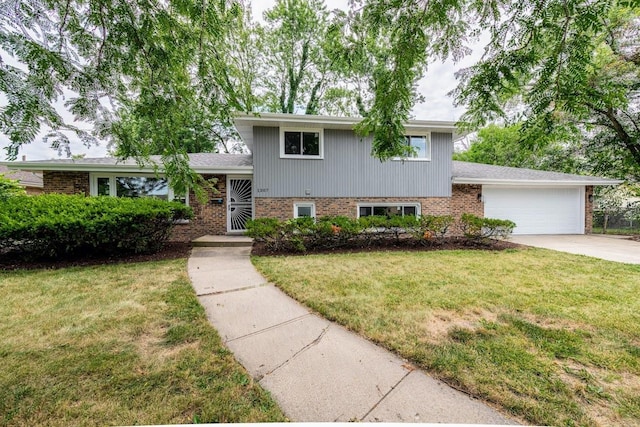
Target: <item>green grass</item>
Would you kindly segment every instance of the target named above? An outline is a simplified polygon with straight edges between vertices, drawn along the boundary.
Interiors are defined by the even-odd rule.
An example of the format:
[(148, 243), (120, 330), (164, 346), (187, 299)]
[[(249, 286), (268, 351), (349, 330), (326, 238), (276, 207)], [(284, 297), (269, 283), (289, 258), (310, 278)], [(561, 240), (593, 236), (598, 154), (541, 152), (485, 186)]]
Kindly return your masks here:
[(392, 252), (284, 257), (257, 257), (252, 259), (259, 270), (289, 294), (328, 318), (336, 321), (409, 359), (440, 378), (481, 398), (499, 405), (506, 411), (531, 423), (553, 425), (640, 425), (640, 266), (626, 265), (540, 249), (497, 251)]
[(0, 272), (0, 425), (35, 426), (164, 424), (198, 422), (251, 422), (282, 421), (284, 417), (270, 396), (257, 385), (223, 345), (214, 329), (210, 326), (185, 274), (186, 268), (184, 259), (151, 263), (123, 264), (110, 266), (37, 271)]
[[(606, 234), (615, 235), (636, 235), (640, 234), (640, 228), (608, 228)], [(592, 231), (594, 235), (595, 234), (602, 234), (603, 229), (601, 228), (594, 227)]]

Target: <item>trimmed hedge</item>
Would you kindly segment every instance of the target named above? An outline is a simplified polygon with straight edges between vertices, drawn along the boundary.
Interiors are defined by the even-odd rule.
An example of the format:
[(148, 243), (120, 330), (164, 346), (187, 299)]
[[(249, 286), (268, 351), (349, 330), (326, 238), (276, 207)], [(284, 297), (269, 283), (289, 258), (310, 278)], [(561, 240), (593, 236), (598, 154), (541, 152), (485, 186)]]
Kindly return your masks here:
[(55, 257), (76, 255), (134, 253), (157, 251), (170, 235), (174, 222), (180, 219), (189, 219), (192, 215), (191, 209), (183, 204), (150, 198), (140, 198), (90, 197), (53, 194), (28, 197), (24, 196), (12, 197), (0, 204), (0, 254), (17, 254), (29, 258)]
[(398, 243), (402, 241), (427, 246), (440, 245), (453, 226), (457, 226), (467, 240), (474, 243), (482, 242), (499, 237), (506, 238), (515, 226), (514, 222), (495, 219), (480, 218), (470, 214), (464, 214), (458, 223), (450, 216), (438, 216), (426, 215), (417, 217), (413, 216), (369, 216), (356, 219), (341, 216), (313, 218), (305, 217), (283, 221), (273, 218), (263, 218), (248, 221), (246, 235), (264, 243), (269, 251), (291, 251), (304, 252), (310, 250), (322, 250), (346, 247), (383, 245), (392, 242)]

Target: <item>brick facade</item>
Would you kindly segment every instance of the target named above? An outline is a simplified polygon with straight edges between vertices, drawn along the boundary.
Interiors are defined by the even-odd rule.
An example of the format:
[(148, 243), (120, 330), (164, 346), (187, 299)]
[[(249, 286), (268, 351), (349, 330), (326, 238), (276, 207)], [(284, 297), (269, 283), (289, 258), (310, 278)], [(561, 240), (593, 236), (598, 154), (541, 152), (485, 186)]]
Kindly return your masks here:
[(458, 218), (464, 213), (470, 213), (479, 217), (484, 217), (484, 204), (481, 197), (482, 191), (482, 185), (470, 185), (454, 184), (452, 188), (451, 209), (450, 214), (457, 218)]
[(227, 204), (226, 175), (204, 175), (204, 179), (208, 180), (212, 178), (216, 179), (215, 189), (218, 191), (207, 191), (206, 201), (202, 204), (191, 190), (189, 194), (189, 203), (193, 210), (194, 218), (187, 224), (177, 224), (174, 229), (170, 238), (171, 241), (189, 241), (205, 235), (224, 235), (227, 231)]
[[(357, 214), (357, 204), (362, 203), (420, 203), (422, 215), (452, 215), (458, 219), (463, 213), (471, 213), (478, 216), (484, 216), (484, 204), (481, 197), (482, 185), (453, 184), (452, 189), (452, 197), (414, 198), (268, 198), (259, 197), (254, 199), (254, 218), (271, 217), (285, 220), (293, 217), (293, 207), (296, 202), (314, 202), (317, 216), (340, 215), (355, 218)], [(195, 216), (188, 224), (176, 224), (170, 240), (175, 241), (188, 241), (204, 235), (223, 235), (227, 233), (227, 175), (204, 175), (205, 179), (215, 178), (217, 181), (215, 185), (216, 191), (208, 191), (205, 203), (201, 203), (192, 191), (189, 195), (189, 202)], [(90, 178), (88, 172), (57, 171), (43, 171), (43, 193), (81, 194), (90, 196)], [(590, 234), (592, 230), (593, 218), (593, 186), (587, 186), (585, 193), (585, 233)]]
[(593, 198), (594, 186), (586, 186), (585, 193), (585, 234), (591, 234), (593, 230)]
[(452, 197), (414, 198), (283, 198), (255, 198), (254, 203), (254, 218), (269, 217), (285, 220), (293, 217), (293, 211), (294, 203), (314, 202), (317, 217), (329, 215), (340, 215), (353, 218), (357, 217), (357, 205), (368, 203), (420, 203), (422, 215), (452, 215), (457, 218), (464, 213), (472, 213), (479, 216), (483, 216), (484, 210), (482, 202), (478, 200), (478, 196), (481, 192), (481, 185), (454, 185), (452, 189)]
[(86, 196), (90, 196), (90, 183), (89, 172), (55, 171), (43, 171), (43, 192), (45, 193), (78, 194), (82, 194)]

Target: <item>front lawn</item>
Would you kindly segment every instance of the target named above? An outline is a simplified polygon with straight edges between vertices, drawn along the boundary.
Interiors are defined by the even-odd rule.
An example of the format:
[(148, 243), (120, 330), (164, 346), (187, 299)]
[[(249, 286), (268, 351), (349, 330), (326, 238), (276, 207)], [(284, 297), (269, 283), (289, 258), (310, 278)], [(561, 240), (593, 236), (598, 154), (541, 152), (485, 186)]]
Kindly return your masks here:
[(328, 318), (336, 321), (407, 358), (447, 382), (499, 406), (531, 423), (551, 425), (638, 425), (640, 421), (640, 266), (632, 266), (540, 249), (495, 251), (390, 252), (282, 257), (254, 257), (253, 262), (262, 273), (292, 296)]
[(44, 425), (48, 426), (162, 424), (198, 422), (253, 422), (282, 421), (284, 417), (272, 399), (256, 384), (222, 344), (216, 332), (208, 323), (188, 280), (185, 262), (180, 260), (52, 270), (0, 272), (0, 416), (0, 425)]

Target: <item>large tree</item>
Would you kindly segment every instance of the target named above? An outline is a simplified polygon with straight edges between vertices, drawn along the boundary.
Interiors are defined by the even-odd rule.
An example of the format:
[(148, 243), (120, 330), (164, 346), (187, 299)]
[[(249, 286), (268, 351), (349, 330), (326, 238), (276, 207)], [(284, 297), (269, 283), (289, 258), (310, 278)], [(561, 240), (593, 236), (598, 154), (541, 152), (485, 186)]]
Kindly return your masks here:
[[(281, 111), (292, 111), (299, 105), (309, 112), (323, 111), (313, 101), (325, 86), (324, 70), (346, 69), (370, 79), (371, 102), (359, 111), (367, 113), (358, 131), (374, 134), (374, 154), (383, 159), (406, 152), (402, 125), (408, 118), (415, 99), (415, 86), (429, 62), (444, 58), (457, 58), (468, 52), (466, 45), (482, 30), (489, 34), (490, 42), (480, 63), (461, 73), (461, 85), (455, 95), (469, 108), (465, 120), (473, 127), (498, 118), (524, 120), (527, 135), (541, 135), (556, 127), (591, 133), (594, 149), (601, 149), (603, 164), (625, 165), (636, 171), (640, 162), (638, 111), (638, 0), (523, 0), (519, 2), (498, 0), (354, 0), (348, 16), (328, 38), (322, 50), (316, 41), (305, 46), (306, 32), (300, 29), (300, 44), (289, 44), (299, 56), (314, 59), (323, 50), (330, 62), (312, 65), (280, 57), (280, 86), (273, 88)], [(151, 144), (162, 154), (169, 170), (187, 184), (191, 180), (180, 138), (196, 142), (210, 135), (214, 124), (229, 125), (232, 110), (261, 110), (252, 89), (259, 76), (246, 60), (256, 60), (252, 33), (235, 31), (247, 22), (239, 1), (165, 0), (105, 0), (89, 2), (82, 0), (4, 0), (0, 20), (0, 90), (7, 100), (0, 109), (0, 131), (10, 138), (9, 156), (15, 156), (20, 145), (32, 141), (43, 123), (53, 129), (54, 141), (65, 144), (64, 129), (75, 131), (87, 141), (91, 136), (65, 122), (53, 106), (65, 96), (67, 107), (79, 119), (96, 123), (100, 135), (116, 135), (123, 154), (146, 155)], [(274, 9), (269, 22), (271, 30), (295, 32), (298, 22), (286, 22), (286, 10)], [(505, 106), (519, 104), (520, 115), (509, 114)], [(376, 52), (371, 61), (363, 61), (362, 50)], [(282, 0), (281, 5), (304, 3), (300, 0)], [(308, 97), (298, 96), (303, 85)], [(369, 49), (376, 41), (383, 49)], [(116, 109), (105, 108), (108, 99)], [(109, 111), (118, 111), (115, 121)], [(303, 83), (304, 76), (315, 76)]]
[(115, 0), (88, 2), (81, 0), (55, 0), (48, 2), (29, 0), (8, 0), (3, 3), (3, 12), (0, 16), (0, 90), (7, 99), (0, 111), (0, 131), (9, 137), (8, 157), (14, 159), (21, 144), (31, 142), (44, 124), (51, 129), (49, 137), (57, 144), (69, 143), (66, 131), (75, 132), (89, 143), (92, 136), (63, 119), (60, 109), (66, 109), (78, 120), (95, 123), (97, 136), (115, 136), (121, 154), (143, 158), (152, 152), (161, 154), (167, 170), (175, 177), (174, 183), (183, 190), (185, 185), (192, 185), (197, 178), (186, 165), (186, 149), (179, 141), (186, 140), (197, 145), (209, 137), (214, 124), (230, 121), (230, 111), (236, 109), (234, 93), (228, 92), (220, 72), (225, 65), (223, 58), (214, 58), (217, 46), (227, 46), (234, 24), (242, 13), (241, 5), (234, 1), (205, 2), (193, 0), (137, 0), (133, 1)]
[(467, 150), (454, 153), (454, 160), (514, 167), (563, 172), (568, 173), (589, 173), (585, 159), (585, 154), (580, 148), (579, 139), (574, 138), (568, 139), (570, 135), (548, 135), (545, 139), (532, 141), (523, 138), (522, 125), (518, 124), (507, 126), (490, 125), (478, 131), (470, 146)]
[[(458, 101), (469, 108), (463, 119), (474, 128), (496, 119), (511, 121), (525, 120), (524, 130), (530, 139), (543, 135), (555, 128), (562, 127), (564, 131), (587, 132), (595, 136), (599, 146), (614, 153), (607, 160), (633, 167), (637, 176), (640, 165), (640, 137), (639, 102), (640, 75), (639, 10), (637, 1), (583, 0), (466, 1), (385, 0), (381, 1), (361, 1), (370, 34), (377, 34), (383, 29), (394, 29), (390, 41), (393, 50), (386, 69), (377, 74), (374, 107), (361, 126), (362, 132), (373, 132), (379, 148), (377, 155), (385, 157), (402, 151), (402, 124), (411, 108), (407, 94), (418, 72), (429, 60), (464, 53), (464, 39), (475, 32), (485, 31), (491, 38), (482, 60), (459, 74), (462, 83), (455, 92)], [(516, 104), (519, 115), (508, 109)]]

